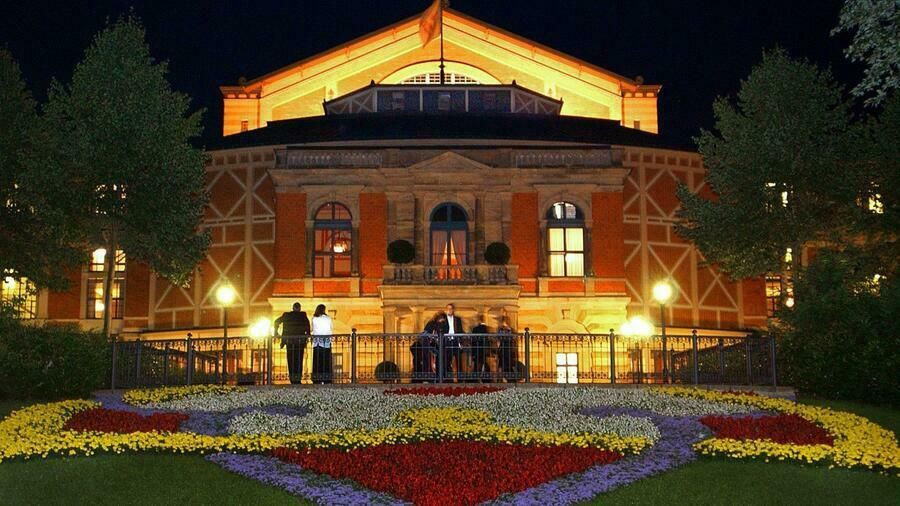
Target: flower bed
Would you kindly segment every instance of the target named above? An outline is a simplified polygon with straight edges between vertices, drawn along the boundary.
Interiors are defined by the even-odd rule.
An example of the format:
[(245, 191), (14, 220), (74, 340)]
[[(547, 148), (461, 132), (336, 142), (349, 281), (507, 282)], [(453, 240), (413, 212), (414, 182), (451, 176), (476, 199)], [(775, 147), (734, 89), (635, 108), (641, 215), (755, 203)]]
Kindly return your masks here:
[(833, 445), (834, 439), (826, 430), (795, 414), (780, 414), (775, 416), (749, 417), (733, 417), (709, 416), (701, 418), (700, 422), (714, 431), (716, 438), (723, 439), (746, 440), (768, 440), (776, 443), (802, 445)]
[(473, 395), (503, 391), (503, 388), (497, 387), (484, 386), (482, 387), (430, 387), (408, 388), (400, 388), (384, 390), (384, 395), (416, 395), (423, 396), (436, 395), (450, 397), (456, 397), (464, 395)]
[(127, 411), (112, 410), (103, 408), (92, 408), (74, 414), (62, 427), (66, 430), (83, 432), (94, 431), (98, 432), (119, 433), (148, 432), (154, 431), (161, 432), (176, 432), (182, 423), (189, 418), (187, 414), (177, 413), (155, 413), (147, 416)]
[(522, 491), (559, 476), (582, 472), (594, 466), (612, 463), (622, 458), (621, 454), (600, 449), (565, 446), (546, 447), (542, 446), (509, 445), (476, 441), (460, 441), (442, 442), (430, 441), (403, 445), (385, 445), (346, 452), (330, 449), (300, 451), (284, 448), (275, 449), (273, 455), (284, 461), (296, 464), (303, 468), (339, 479), (348, 478), (370, 489), (387, 493), (418, 505), (439, 505), (444, 506), (478, 504), (504, 494)]
[(768, 411), (796, 415), (826, 430), (833, 438), (833, 444), (795, 445), (764, 440), (710, 439), (694, 444), (695, 450), (701, 454), (737, 458), (787, 459), (810, 463), (819, 462), (828, 463), (837, 467), (873, 469), (900, 476), (900, 448), (893, 432), (885, 429), (860, 416), (820, 407), (800, 404), (785, 399), (760, 396), (736, 395), (697, 389), (670, 387), (661, 391), (672, 396), (727, 402), (745, 405)]
[[(655, 389), (607, 389), (592, 387), (540, 388), (443, 388), (377, 389), (328, 387), (255, 389), (213, 386), (171, 388), (98, 394), (97, 400), (64, 401), (25, 408), (0, 421), (0, 460), (109, 452), (210, 453), (209, 459), (228, 469), (323, 503), (395, 503), (401, 500), (429, 504), (440, 499), (422, 490), (453, 490), (444, 497), (458, 497), (465, 505), (488, 499), (505, 504), (539, 503), (570, 504), (587, 500), (623, 484), (682, 465), (700, 454), (830, 463), (841, 467), (867, 467), (895, 474), (900, 467), (900, 454), (894, 434), (858, 416), (743, 392), (717, 392), (674, 387)], [(421, 487), (401, 483), (395, 476), (412, 476)], [(350, 476), (358, 485), (338, 480)]]

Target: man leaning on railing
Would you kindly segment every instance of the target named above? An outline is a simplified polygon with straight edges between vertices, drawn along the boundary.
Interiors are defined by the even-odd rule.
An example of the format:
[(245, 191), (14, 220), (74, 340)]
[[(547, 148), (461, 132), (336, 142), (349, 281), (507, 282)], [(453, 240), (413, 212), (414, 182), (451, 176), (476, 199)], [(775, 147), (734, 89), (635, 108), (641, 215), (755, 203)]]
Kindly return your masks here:
[(274, 328), (275, 338), (278, 334), (279, 326), (283, 326), (281, 337), (281, 348), (287, 347), (287, 359), (289, 376), (291, 384), (300, 384), (303, 376), (303, 358), (308, 336), (310, 332), (310, 322), (305, 312), (301, 310), (300, 302), (294, 302), (292, 311), (286, 312), (274, 321)]

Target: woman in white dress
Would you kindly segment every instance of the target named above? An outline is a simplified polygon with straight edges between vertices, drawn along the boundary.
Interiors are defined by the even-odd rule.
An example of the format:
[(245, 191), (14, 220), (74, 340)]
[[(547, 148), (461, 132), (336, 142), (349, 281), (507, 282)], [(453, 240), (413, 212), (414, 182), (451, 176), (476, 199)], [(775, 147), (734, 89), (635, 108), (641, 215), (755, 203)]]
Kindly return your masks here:
[(320, 384), (332, 383), (332, 370), (331, 337), (333, 334), (333, 323), (331, 318), (326, 312), (326, 306), (320, 303), (316, 308), (315, 312), (311, 321), (311, 330), (313, 345), (313, 352), (312, 377), (313, 383)]

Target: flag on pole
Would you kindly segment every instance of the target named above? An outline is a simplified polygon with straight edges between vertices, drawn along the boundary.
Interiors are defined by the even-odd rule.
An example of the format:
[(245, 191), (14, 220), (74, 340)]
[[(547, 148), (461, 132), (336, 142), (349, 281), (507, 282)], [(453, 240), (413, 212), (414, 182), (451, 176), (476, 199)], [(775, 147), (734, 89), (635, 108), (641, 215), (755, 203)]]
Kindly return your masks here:
[(432, 4), (422, 15), (419, 22), (419, 36), (423, 47), (438, 36), (440, 32), (442, 21), (442, 11), (443, 9), (442, 0), (435, 0)]

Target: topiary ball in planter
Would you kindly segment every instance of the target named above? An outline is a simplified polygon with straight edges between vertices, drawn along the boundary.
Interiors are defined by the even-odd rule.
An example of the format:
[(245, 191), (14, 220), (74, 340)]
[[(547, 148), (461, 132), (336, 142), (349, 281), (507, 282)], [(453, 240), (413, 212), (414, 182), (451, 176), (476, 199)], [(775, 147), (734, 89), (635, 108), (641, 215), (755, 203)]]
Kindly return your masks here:
[(388, 361), (382, 361), (376, 367), (374, 373), (376, 379), (386, 383), (391, 382), (395, 382), (399, 380), (399, 368), (395, 363)]
[(404, 264), (411, 263), (415, 257), (415, 250), (413, 245), (408, 241), (402, 239), (393, 241), (387, 246), (387, 255), (389, 262), (397, 264)]
[(511, 255), (510, 249), (505, 243), (495, 242), (488, 245), (485, 251), (485, 260), (492, 265), (505, 265), (509, 262)]

